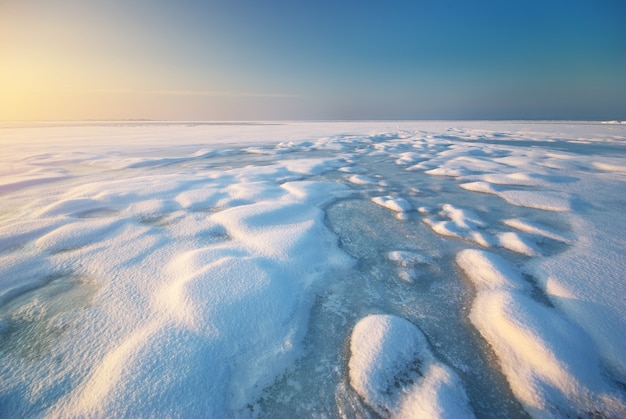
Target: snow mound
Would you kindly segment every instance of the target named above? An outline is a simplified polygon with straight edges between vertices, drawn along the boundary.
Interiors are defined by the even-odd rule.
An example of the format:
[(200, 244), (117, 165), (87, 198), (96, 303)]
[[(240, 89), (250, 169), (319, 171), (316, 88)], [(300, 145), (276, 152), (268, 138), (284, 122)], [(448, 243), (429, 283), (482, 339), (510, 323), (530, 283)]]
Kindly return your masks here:
[(452, 237), (468, 240), (484, 247), (490, 247), (497, 243), (496, 239), (484, 232), (478, 231), (478, 229), (486, 226), (486, 223), (472, 211), (458, 208), (450, 204), (444, 204), (438, 215), (450, 219), (439, 221), (434, 218), (426, 218), (422, 221), (431, 228), (436, 233), (443, 236)]
[(549, 211), (560, 212), (571, 211), (572, 209), (570, 196), (559, 192), (539, 191), (527, 191), (512, 190), (508, 191), (503, 191), (496, 193), (509, 204), (518, 206), (539, 209)]
[(424, 335), (416, 326), (404, 319), (389, 315), (369, 315), (359, 321), (352, 331), (350, 342), (349, 376), (351, 385), (370, 407), (379, 414), (386, 417), (421, 418), (458, 418), (473, 417), (465, 391), (459, 378), (451, 369), (436, 360), (431, 351)]
[(93, 208), (99, 208), (103, 206), (103, 203), (97, 200), (88, 198), (71, 198), (67, 199), (63, 199), (48, 206), (38, 213), (39, 217), (67, 216)]
[(397, 212), (406, 212), (412, 210), (411, 204), (403, 198), (399, 197), (387, 196), (380, 197), (376, 197), (372, 198), (372, 202), (391, 210)]
[(41, 249), (50, 252), (59, 252), (72, 250), (103, 241), (106, 237), (111, 235), (123, 226), (124, 222), (117, 220), (103, 219), (105, 220), (81, 220), (77, 222), (66, 224), (44, 235), (35, 242), (36, 246)]
[(284, 163), (288, 170), (297, 173), (309, 175), (318, 175), (330, 170), (334, 169), (340, 166), (341, 162), (337, 159), (297, 159), (293, 160), (288, 160)]
[(626, 173), (626, 165), (624, 164), (618, 164), (603, 162), (594, 162), (593, 167), (602, 171), (618, 173)]
[(460, 187), (469, 191), (496, 195), (507, 202), (512, 205), (538, 209), (549, 211), (563, 212), (572, 210), (570, 197), (566, 194), (557, 192), (544, 191), (516, 190), (503, 190), (489, 183), (481, 181), (467, 183), (461, 184)]
[(493, 194), (497, 194), (497, 192), (493, 185), (489, 183), (480, 181), (465, 183), (460, 185), (460, 187), (469, 191), (484, 193)]
[(530, 297), (530, 286), (524, 282), (517, 270), (502, 258), (483, 251), (467, 249), (457, 254), (457, 263), (475, 286), (477, 294), (471, 309), (470, 320), (493, 349), (513, 392), (529, 414), (535, 417), (557, 417), (578, 416), (595, 412), (602, 416), (619, 417), (626, 413), (626, 405), (618, 392), (605, 382), (598, 353), (589, 336), (577, 325), (571, 322), (555, 309), (541, 304)]
[(560, 233), (555, 232), (551, 229), (532, 221), (520, 219), (508, 219), (503, 221), (504, 224), (508, 226), (529, 234), (532, 234), (545, 237), (553, 240), (562, 242), (567, 243), (571, 242), (567, 237)]
[(396, 164), (401, 166), (412, 165), (424, 160), (428, 158), (427, 156), (421, 153), (411, 152), (405, 152), (400, 154), (395, 162)]
[(194, 211), (208, 209), (214, 206), (224, 195), (219, 193), (219, 189), (208, 187), (204, 187), (199, 189), (192, 189), (184, 191), (178, 194), (174, 199), (184, 208)]
[(517, 233), (513, 232), (504, 232), (498, 234), (497, 237), (500, 246), (506, 249), (528, 256), (540, 256), (541, 252), (537, 246), (529, 239)]
[(509, 174), (488, 174), (480, 176), (483, 180), (487, 182), (493, 184), (504, 185), (531, 186), (537, 186), (543, 183), (540, 178), (531, 175), (527, 173), (511, 173)]
[(369, 185), (377, 183), (377, 181), (370, 177), (363, 175), (357, 175), (359, 174), (349, 177), (348, 181), (354, 184), (361, 185)]
[(471, 229), (486, 226), (485, 222), (472, 211), (458, 208), (450, 204), (445, 204), (442, 206), (442, 210), (441, 214), (446, 217), (447, 217), (455, 223), (455, 225), (462, 229)]
[(323, 218), (323, 212), (317, 208), (297, 203), (261, 202), (253, 204), (232, 208), (216, 213), (211, 219), (217, 223), (224, 226), (231, 237), (244, 243), (257, 254), (275, 258), (288, 259), (302, 253), (309, 253), (315, 249), (310, 248), (311, 243), (310, 239), (318, 234), (319, 224)]
[(509, 291), (515, 290), (522, 291), (530, 291), (530, 285), (522, 277), (517, 270), (501, 257), (495, 254), (488, 252), (471, 249), (467, 249), (457, 253), (456, 262), (467, 275), (474, 285), (479, 291), (500, 291), (504, 290)]

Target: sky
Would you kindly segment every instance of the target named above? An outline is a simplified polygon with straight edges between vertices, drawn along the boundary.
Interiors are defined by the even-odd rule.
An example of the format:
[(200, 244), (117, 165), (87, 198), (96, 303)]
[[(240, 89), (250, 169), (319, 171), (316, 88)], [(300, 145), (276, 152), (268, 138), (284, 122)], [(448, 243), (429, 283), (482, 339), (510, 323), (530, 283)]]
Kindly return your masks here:
[(414, 0), (410, 1), (354, 0), (203, 0), (0, 0), (0, 121), (115, 119), (193, 120), (494, 119), (626, 119), (626, 2), (622, 0)]

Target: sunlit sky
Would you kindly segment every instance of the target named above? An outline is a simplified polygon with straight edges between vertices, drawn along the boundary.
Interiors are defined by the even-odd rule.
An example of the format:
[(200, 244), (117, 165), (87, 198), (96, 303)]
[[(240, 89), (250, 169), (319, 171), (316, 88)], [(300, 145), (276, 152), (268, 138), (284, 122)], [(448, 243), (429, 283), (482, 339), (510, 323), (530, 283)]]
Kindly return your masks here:
[(221, 1), (107, 0), (0, 0), (0, 120), (158, 119), (165, 120), (372, 119), (626, 119), (626, 0), (575, 0), (447, 0), (376, 1), (372, 0), (225, 0)]

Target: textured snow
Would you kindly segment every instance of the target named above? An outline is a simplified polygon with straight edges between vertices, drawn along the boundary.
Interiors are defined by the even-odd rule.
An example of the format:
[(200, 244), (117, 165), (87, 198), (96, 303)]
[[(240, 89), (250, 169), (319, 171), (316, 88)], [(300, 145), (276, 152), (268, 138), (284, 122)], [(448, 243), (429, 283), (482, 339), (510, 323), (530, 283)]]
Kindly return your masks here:
[(382, 416), (414, 418), (458, 418), (473, 417), (463, 386), (455, 373), (435, 359), (424, 336), (419, 329), (409, 322), (401, 318), (388, 315), (370, 315), (360, 320), (353, 329), (350, 340), (350, 350), (349, 373), (351, 385), (365, 400), (368, 405)]
[(377, 181), (367, 176), (361, 175), (352, 175), (348, 180), (352, 183), (359, 185), (369, 185), (377, 183)]
[(618, 123), (438, 122), (236, 123), (53, 123), (0, 125), (0, 390), (0, 416), (17, 417), (160, 417), (480, 417), (626, 417), (626, 256), (626, 148), (626, 125)]
[(598, 354), (591, 340), (580, 327), (570, 321), (553, 308), (547, 307), (530, 297), (529, 287), (512, 266), (499, 256), (482, 251), (466, 249), (458, 254), (457, 262), (475, 286), (477, 293), (470, 316), (471, 320), (496, 353), (513, 391), (531, 415), (558, 417), (575, 415), (579, 412), (599, 412), (603, 415), (614, 417), (623, 416), (626, 411), (624, 400), (604, 379)]
[(396, 212), (403, 212), (410, 211), (412, 208), (410, 203), (403, 198), (399, 197), (387, 196), (383, 196), (381, 197), (376, 197), (372, 198), (372, 201), (377, 204)]

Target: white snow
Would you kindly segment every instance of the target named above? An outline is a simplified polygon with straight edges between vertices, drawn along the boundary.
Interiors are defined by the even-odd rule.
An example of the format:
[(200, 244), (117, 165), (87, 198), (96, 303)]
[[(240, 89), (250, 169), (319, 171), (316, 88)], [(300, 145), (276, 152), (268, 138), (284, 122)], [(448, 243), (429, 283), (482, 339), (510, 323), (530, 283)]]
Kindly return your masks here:
[(497, 240), (485, 233), (478, 230), (486, 225), (475, 213), (469, 210), (458, 208), (450, 204), (444, 204), (439, 214), (442, 217), (450, 219), (448, 220), (439, 221), (434, 218), (426, 218), (422, 221), (427, 225), (436, 233), (445, 236), (466, 239), (484, 247), (490, 247), (495, 244)]
[(410, 211), (412, 208), (411, 204), (405, 199), (400, 197), (387, 196), (373, 197), (372, 201), (377, 204), (393, 211), (398, 212), (403, 212)]
[(503, 221), (504, 224), (508, 226), (527, 233), (545, 237), (553, 240), (560, 241), (565, 243), (569, 243), (570, 241), (564, 234), (553, 231), (551, 229), (528, 220), (514, 219), (508, 219)]
[(563, 212), (572, 210), (570, 198), (566, 195), (558, 192), (516, 191), (518, 190), (511, 190), (509, 191), (503, 191), (498, 193), (499, 196), (512, 205), (520, 206), (539, 209), (550, 211)]
[(541, 255), (541, 252), (535, 243), (534, 243), (529, 239), (515, 232), (505, 232), (497, 234), (497, 238), (500, 246), (509, 250), (529, 256), (537, 256)]
[(359, 185), (368, 185), (377, 183), (378, 182), (374, 179), (370, 177), (363, 175), (354, 175), (348, 178), (349, 182)]
[(423, 334), (416, 326), (401, 318), (389, 315), (369, 315), (358, 322), (352, 331), (350, 342), (349, 376), (351, 385), (365, 400), (370, 407), (382, 416), (414, 418), (460, 418), (473, 417), (462, 383), (454, 372), (434, 357)]
[(624, 400), (604, 380), (598, 354), (589, 338), (581, 328), (568, 320), (554, 309), (545, 306), (529, 297), (529, 286), (509, 263), (496, 255), (481, 251), (467, 249), (457, 254), (457, 262), (475, 286), (477, 294), (471, 310), (470, 319), (495, 352), (513, 391), (531, 415), (556, 417), (573, 415), (577, 412), (596, 412), (615, 417), (623, 415), (626, 411)]
[(116, 416), (237, 417), (366, 416), (422, 417), (514, 416), (522, 410), (535, 417), (626, 417), (626, 255), (626, 160), (626, 125), (589, 122), (388, 122), (175, 123), (159, 122), (0, 124), (0, 383), (0, 412), (7, 416)]

